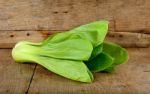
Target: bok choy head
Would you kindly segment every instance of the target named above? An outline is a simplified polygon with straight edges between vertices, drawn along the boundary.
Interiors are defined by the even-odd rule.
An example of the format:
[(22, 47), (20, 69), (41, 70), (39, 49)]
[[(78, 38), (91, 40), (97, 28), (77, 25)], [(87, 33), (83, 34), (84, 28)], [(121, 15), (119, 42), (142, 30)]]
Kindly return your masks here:
[[(126, 51), (120, 47), (120, 51), (114, 49), (116, 46), (104, 43), (104, 39), (108, 30), (108, 22), (106, 21), (97, 21), (84, 25), (80, 26), (71, 30), (67, 32), (64, 32), (51, 35), (45, 40), (39, 43), (35, 43), (24, 41), (18, 42), (15, 46), (12, 51), (12, 55), (15, 61), (18, 62), (27, 62), (36, 63), (40, 65), (57, 74), (70, 79), (83, 82), (92, 82), (93, 80), (93, 76), (92, 72), (96, 72), (103, 71), (109, 68), (110, 66), (120, 64), (126, 60), (126, 57), (124, 60), (123, 57), (124, 56), (128, 54), (120, 54), (122, 59), (116, 59), (119, 55), (111, 54), (118, 51), (120, 53), (126, 53)], [(112, 51), (107, 51), (109, 50), (114, 50)]]

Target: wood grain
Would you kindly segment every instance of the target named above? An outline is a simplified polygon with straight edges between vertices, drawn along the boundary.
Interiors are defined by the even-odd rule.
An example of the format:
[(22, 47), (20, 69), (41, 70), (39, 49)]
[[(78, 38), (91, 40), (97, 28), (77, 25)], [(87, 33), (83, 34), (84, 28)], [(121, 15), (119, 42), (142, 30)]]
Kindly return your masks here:
[(150, 8), (149, 4), (150, 6), (150, 1), (148, 0), (114, 0), (116, 1), (110, 0), (106, 0), (105, 2), (105, 6), (102, 2), (102, 5), (106, 7), (108, 10), (108, 15), (112, 15), (114, 19), (115, 23), (114, 21), (115, 27), (114, 26), (115, 30), (115, 31), (128, 32), (135, 32), (146, 33), (150, 33), (150, 18), (149, 20), (150, 12)]
[[(25, 40), (35, 42), (41, 41), (53, 33), (59, 32), (66, 31), (78, 26), (94, 21), (101, 20), (105, 19), (110, 21), (109, 32), (106, 39), (107, 40), (117, 43), (125, 47), (150, 47), (150, 8), (150, 0), (0, 0), (0, 48), (12, 48), (18, 41)], [(22, 94), (27, 93), (29, 88), (29, 94), (47, 94), (51, 93), (54, 94), (149, 94), (150, 90), (150, 62), (150, 48), (128, 48), (130, 56), (128, 63), (119, 66), (115, 72), (111, 74), (99, 73), (95, 74), (95, 81), (91, 84), (85, 84), (73, 81), (67, 79), (52, 73), (40, 66), (37, 67), (34, 75), (34, 71), (35, 65), (21, 64), (16, 63), (12, 60), (11, 55), (11, 49), (0, 49), (0, 93), (3, 94)], [(32, 76), (34, 76), (32, 81)], [(29, 86), (31, 83), (31, 87)]]
[(130, 58), (128, 62), (117, 67), (116, 71), (113, 73), (96, 73), (94, 82), (90, 84), (88, 84), (72, 81), (57, 75), (40, 66), (37, 67), (32, 81), (31, 86), (29, 90), (29, 94), (149, 94), (150, 90), (150, 75), (149, 71), (150, 67), (150, 48), (128, 48)]
[(141, 33), (150, 34), (150, 23), (149, 18), (144, 18), (148, 20), (139, 19), (141, 20), (137, 19), (133, 20), (132, 18), (132, 20), (128, 19), (124, 20), (123, 19), (115, 20), (115, 24), (114, 22), (115, 26), (115, 31), (118, 32), (134, 32), (132, 33), (136, 32)]
[(25, 94), (25, 93), (27, 90), (29, 86), (30, 82), (33, 72), (35, 65), (24, 64), (15, 63), (13, 59), (12, 61), (11, 53), (11, 49), (0, 49), (0, 94)]
[(88, 23), (93, 21), (106, 19), (110, 21), (112, 25), (111, 26), (110, 31), (132, 32), (148, 33), (149, 35), (150, 31), (150, 18), (149, 20), (150, 13), (149, 8), (150, 10), (150, 0), (97, 0), (46, 0), (24, 0), (26, 1), (20, 0), (0, 0), (0, 30), (34, 30), (70, 30), (70, 29), (80, 25)]
[(114, 42), (123, 46), (124, 47), (150, 47), (150, 35), (148, 34), (137, 33), (123, 32), (109, 32), (106, 38), (106, 41), (109, 41)]
[[(51, 34), (59, 32), (66, 32), (64, 31), (8, 31), (10, 32), (5, 31), (1, 31), (0, 34), (0, 48), (12, 48), (17, 42), (25, 40), (28, 41), (35, 42), (39, 42), (43, 40), (49, 36)], [(137, 33), (123, 32), (109, 32), (106, 38), (107, 41), (111, 41), (119, 44), (123, 46), (124, 47), (150, 47), (150, 35), (146, 34)]]
[(21, 32), (16, 31), (12, 31), (8, 32), (6, 31), (2, 32), (1, 30), (0, 35), (0, 48), (11, 48), (18, 42), (22, 40), (31, 41), (35, 42), (39, 42), (39, 41), (43, 40), (42, 34), (38, 33), (40, 32), (32, 31), (19, 31)]
[(10, 0), (8, 1), (4, 0), (0, 0), (0, 12), (4, 14), (1, 14), (0, 17), (0, 30), (67, 30), (76, 26), (87, 23), (93, 21), (97, 20), (96, 11), (96, 5), (95, 7), (96, 2), (95, 1), (97, 0), (79, 0), (81, 1), (73, 0), (43, 0), (24, 0), (26, 1), (18, 0)]

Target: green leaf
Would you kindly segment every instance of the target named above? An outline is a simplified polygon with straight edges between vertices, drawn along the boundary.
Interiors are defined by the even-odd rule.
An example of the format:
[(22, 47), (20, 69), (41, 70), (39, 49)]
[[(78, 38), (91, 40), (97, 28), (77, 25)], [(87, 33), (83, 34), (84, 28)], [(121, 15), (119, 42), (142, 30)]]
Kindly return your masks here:
[(129, 56), (128, 58), (128, 53), (125, 49), (118, 45), (110, 42), (104, 42), (103, 46), (104, 48), (103, 47), (103, 52), (109, 54), (113, 59), (114, 57), (113, 64), (112, 65), (104, 70), (102, 71), (106, 72), (110, 72), (114, 71), (114, 70), (117, 64), (118, 65), (124, 63), (128, 60)]
[[(87, 62), (86, 63), (86, 64), (91, 71), (97, 72), (101, 71), (106, 72), (110, 72), (114, 71), (114, 70), (116, 66), (116, 65), (121, 64), (127, 61), (128, 59), (128, 54), (126, 50), (120, 46), (116, 44), (108, 42), (105, 42), (102, 44), (100, 44), (104, 46), (100, 46), (95, 49), (92, 50), (95, 52), (91, 52), (95, 54), (90, 56), (92, 57), (91, 58), (95, 55), (95, 57), (98, 53), (99, 55), (96, 57)], [(101, 54), (105, 54), (105, 56), (107, 56), (113, 59), (112, 60), (111, 62), (106, 60), (110, 60), (108, 59), (101, 56), (102, 57), (98, 56), (101, 55)], [(102, 49), (102, 53), (101, 52), (101, 51), (96, 50), (98, 49)], [(103, 64), (105, 65), (102, 65)]]
[(94, 58), (99, 54), (101, 53), (103, 48), (103, 44), (101, 44), (93, 48), (93, 50), (91, 56), (89, 60), (93, 59)]
[(109, 67), (113, 64), (113, 58), (110, 56), (104, 53), (102, 53), (100, 54), (91, 60), (85, 63), (89, 69), (93, 72), (98, 72), (104, 70)]
[(81, 61), (65, 60), (57, 59), (46, 57), (39, 56), (41, 57), (37, 57), (36, 60), (37, 63), (43, 66), (49, 70), (64, 77), (74, 80), (84, 82), (92, 82), (93, 80), (93, 76), (92, 74), (83, 62)]
[(70, 79), (79, 81), (84, 82), (89, 82), (93, 81), (93, 76), (91, 72), (90, 74), (90, 72), (86, 66), (82, 61), (77, 61), (65, 59), (59, 59), (53, 58), (49, 56), (46, 54), (41, 53), (40, 50), (43, 50), (48, 51), (50, 50), (46, 50), (42, 48), (41, 49), (42, 45), (40, 43), (38, 44), (33, 43), (33, 45), (31, 42), (27, 42), (23, 41), (25, 42), (21, 42), (16, 45), (12, 52), (13, 58), (18, 62), (34, 62), (39, 64), (51, 71), (58, 74), (62, 76)]
[(114, 71), (116, 66), (112, 64), (111, 66), (101, 71), (102, 72), (106, 72), (110, 73)]
[(95, 22), (94, 22), (84, 25), (81, 26), (71, 30), (70, 32), (74, 32), (78, 34), (79, 36), (88, 40), (92, 42), (91, 43), (93, 44), (93, 47), (95, 47), (101, 44), (102, 42), (103, 44), (103, 42), (108, 30), (108, 21), (97, 21)]
[(128, 53), (125, 49), (118, 45), (110, 42), (104, 42), (103, 45), (103, 53), (105, 53), (109, 55), (113, 58), (114, 58), (113, 62), (115, 62), (112, 64), (116, 65), (121, 64), (127, 61), (128, 59)]
[(76, 38), (74, 38), (70, 39), (72, 38), (65, 40), (61, 42), (55, 43), (51, 43), (51, 41), (47, 41), (47, 43), (43, 42), (45, 43), (37, 43), (40, 45), (36, 45), (35, 43), (28, 42), (22, 41), (24, 42), (20, 42), (16, 45), (15, 49), (18, 49), (17, 52), (21, 50), (24, 52), (22, 53), (26, 53), (38, 55), (42, 55), (51, 57), (61, 59), (79, 60), (85, 60), (85, 61), (89, 59), (91, 55), (91, 53), (93, 49), (92, 44), (88, 41), (84, 39)]

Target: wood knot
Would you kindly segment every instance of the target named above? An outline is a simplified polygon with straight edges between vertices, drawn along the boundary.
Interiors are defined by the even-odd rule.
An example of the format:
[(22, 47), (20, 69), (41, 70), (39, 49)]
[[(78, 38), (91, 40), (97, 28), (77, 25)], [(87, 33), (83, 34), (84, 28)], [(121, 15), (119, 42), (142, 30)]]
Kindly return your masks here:
[(10, 37), (14, 37), (14, 35), (10, 35)]
[(30, 36), (30, 33), (25, 34), (28, 36)]
[(122, 38), (124, 36), (120, 34), (119, 37)]
[(55, 11), (52, 13), (57, 14), (58, 14), (58, 11)]
[(63, 13), (68, 13), (68, 11), (64, 11)]

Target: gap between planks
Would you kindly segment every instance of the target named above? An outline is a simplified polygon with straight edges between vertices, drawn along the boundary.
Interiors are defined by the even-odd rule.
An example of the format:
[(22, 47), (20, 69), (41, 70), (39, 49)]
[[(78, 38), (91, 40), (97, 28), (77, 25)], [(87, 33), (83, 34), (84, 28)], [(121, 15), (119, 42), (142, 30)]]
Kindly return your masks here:
[(28, 94), (28, 92), (32, 83), (32, 82), (35, 72), (37, 65), (37, 63), (35, 66), (32, 74), (31, 77), (28, 87), (25, 93), (26, 94)]

